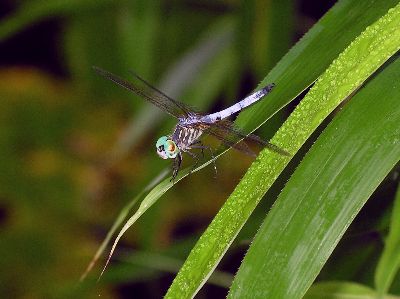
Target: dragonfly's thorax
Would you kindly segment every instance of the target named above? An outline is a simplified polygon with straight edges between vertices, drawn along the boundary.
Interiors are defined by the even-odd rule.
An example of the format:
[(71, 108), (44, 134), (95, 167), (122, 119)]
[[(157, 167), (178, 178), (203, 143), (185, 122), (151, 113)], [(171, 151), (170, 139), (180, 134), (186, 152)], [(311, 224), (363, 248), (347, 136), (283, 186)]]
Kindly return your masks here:
[(185, 151), (191, 147), (199, 138), (203, 132), (203, 128), (199, 126), (184, 126), (180, 121), (177, 126), (176, 126), (172, 136), (172, 139), (176, 144), (180, 150)]
[(179, 122), (180, 125), (185, 126), (189, 126), (198, 123), (200, 118), (201, 118), (200, 115), (198, 115), (194, 113), (191, 113), (184, 117), (180, 117), (178, 118)]

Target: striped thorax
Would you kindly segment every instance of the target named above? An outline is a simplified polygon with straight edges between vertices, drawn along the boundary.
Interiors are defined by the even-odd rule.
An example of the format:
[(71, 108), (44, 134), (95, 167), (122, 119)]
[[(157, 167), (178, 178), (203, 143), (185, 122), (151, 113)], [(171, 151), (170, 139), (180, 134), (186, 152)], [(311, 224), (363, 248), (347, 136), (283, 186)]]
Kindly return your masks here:
[(186, 151), (191, 148), (191, 145), (196, 142), (203, 132), (203, 128), (190, 127), (186, 127), (179, 124), (176, 127), (172, 136), (163, 136), (158, 139), (156, 146), (157, 153), (161, 158), (165, 159), (174, 158), (178, 155), (180, 151)]
[(185, 151), (188, 149), (190, 149), (191, 145), (197, 141), (203, 132), (203, 129), (199, 127), (189, 126), (184, 126), (180, 124), (179, 123), (176, 127), (172, 136), (172, 139), (176, 144), (180, 150)]

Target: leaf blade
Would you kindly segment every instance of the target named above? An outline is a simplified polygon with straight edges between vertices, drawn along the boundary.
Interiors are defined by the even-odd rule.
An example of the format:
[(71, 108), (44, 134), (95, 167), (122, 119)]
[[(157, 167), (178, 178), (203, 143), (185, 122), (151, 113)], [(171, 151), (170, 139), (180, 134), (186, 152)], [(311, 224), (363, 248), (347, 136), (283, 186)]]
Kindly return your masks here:
[[(271, 141), (291, 153), (296, 153), (302, 145), (323, 120), (330, 113), (396, 51), (400, 46), (398, 42), (400, 38), (398, 29), (400, 5), (395, 10), (385, 15), (364, 31), (333, 63), (280, 129)], [(192, 298), (206, 281), (210, 274), (215, 268), (242, 227), (262, 197), (288, 163), (290, 159), (263, 151), (262, 150), (258, 160), (255, 161), (193, 249), (181, 270), (178, 274), (167, 293), (165, 298)], [(367, 43), (370, 47), (379, 48), (378, 55), (372, 55), (370, 50), (362, 51), (363, 56), (359, 59), (359, 50)], [(348, 70), (358, 69), (358, 75), (353, 77)], [(382, 30), (387, 39), (383, 44), (381, 37)], [(331, 85), (332, 79), (341, 84)], [(327, 95), (321, 100), (321, 94)], [(242, 288), (238, 286), (235, 291)], [(345, 67), (341, 64), (347, 64)]]
[[(396, 106), (400, 88), (399, 80), (393, 80), (400, 70), (400, 58), (388, 66), (355, 96), (327, 128), (308, 153), (289, 181), (262, 225), (238, 272), (231, 289), (230, 298), (248, 298), (247, 293), (270, 298), (301, 298), (317, 275), (344, 233), (361, 208), (383, 179), (400, 159), (400, 129), (397, 124), (400, 120), (400, 110)], [(376, 97), (383, 97), (385, 101), (377, 102)]]
[(396, 195), (391, 219), (389, 235), (387, 237), (384, 250), (379, 260), (375, 275), (375, 285), (377, 290), (380, 295), (383, 295), (387, 293), (394, 278), (400, 267), (400, 220), (398, 216), (400, 213), (400, 187), (399, 185)]

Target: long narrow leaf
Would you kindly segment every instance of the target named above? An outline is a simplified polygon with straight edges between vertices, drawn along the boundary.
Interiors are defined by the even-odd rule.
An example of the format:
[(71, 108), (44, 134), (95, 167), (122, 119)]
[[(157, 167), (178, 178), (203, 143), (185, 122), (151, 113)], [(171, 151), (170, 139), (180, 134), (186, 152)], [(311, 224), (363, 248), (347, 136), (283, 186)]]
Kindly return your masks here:
[(167, 169), (163, 171), (153, 180), (136, 196), (122, 209), (114, 222), (113, 226), (111, 228), (108, 232), (105, 238), (99, 247), (91, 261), (80, 278), (80, 281), (83, 281), (91, 270), (106, 248), (113, 236), (117, 230), (121, 225), (128, 215), (131, 210), (136, 204), (144, 194), (150, 190), (157, 184), (168, 174), (169, 170)]
[[(358, 284), (349, 282), (342, 282), (334, 281), (332, 282), (326, 282), (320, 283), (313, 285), (304, 297), (304, 299), (377, 299), (377, 293), (372, 289), (363, 285)], [(398, 299), (398, 296), (387, 296), (381, 299)]]
[[(400, 267), (400, 199), (400, 187), (399, 185), (397, 192), (391, 218), (390, 229), (389, 234), (385, 243), (384, 251), (380, 259), (376, 270), (375, 277), (375, 284), (378, 291), (380, 295), (386, 294), (394, 278)], [(400, 96), (400, 91), (397, 95)]]
[[(400, 3), (395, 8), (391, 10), (363, 32), (332, 64), (308, 94), (273, 138), (272, 143), (276, 144), (291, 153), (297, 152), (302, 145), (323, 120), (347, 97), (352, 93), (392, 55), (400, 48)], [(190, 298), (194, 296), (214, 269), (258, 203), (290, 160), (286, 157), (276, 155), (264, 150), (260, 154), (259, 158), (251, 167), (195, 246), (167, 293), (166, 298)], [(241, 286), (233, 288), (234, 292), (242, 290)]]
[(63, 15), (71, 13), (76, 13), (77, 10), (99, 8), (99, 6), (108, 5), (112, 4), (113, 1), (109, 0), (102, 0), (98, 1), (92, 0), (51, 0), (47, 1), (39, 0), (33, 1), (25, 1), (17, 11), (3, 20), (0, 24), (0, 40), (4, 40), (28, 26), (38, 21), (57, 15)]
[(244, 127), (252, 131), (260, 126), (264, 123), (282, 107), (288, 103), (316, 80), (321, 73), (326, 70), (331, 63), (365, 28), (374, 22), (391, 8), (398, 4), (399, 0), (387, 0), (383, 1), (367, 0), (363, 1), (355, 0), (339, 0), (332, 9), (328, 11), (286, 55), (282, 59), (272, 70), (259, 86), (262, 87), (272, 82), (277, 83), (274, 92), (265, 100), (261, 101), (252, 107), (242, 112), (239, 116), (236, 122), (239, 127)]
[[(398, 103), (400, 92), (400, 82), (397, 78), (400, 71), (400, 58), (385, 68), (358, 93), (327, 128), (314, 145), (293, 175), (263, 223), (238, 272), (231, 289), (229, 298), (254, 298), (248, 294), (255, 294), (260, 298), (301, 298), (319, 273), (322, 267), (352, 221), (365, 203), (389, 172), (400, 159), (400, 109)], [(394, 10), (377, 23), (387, 25), (383, 19), (396, 20), (392, 25), (400, 26), (400, 4)], [(361, 70), (355, 66), (352, 78)], [(396, 40), (400, 38), (400, 29), (394, 36)], [(376, 30), (375, 24), (369, 29)]]

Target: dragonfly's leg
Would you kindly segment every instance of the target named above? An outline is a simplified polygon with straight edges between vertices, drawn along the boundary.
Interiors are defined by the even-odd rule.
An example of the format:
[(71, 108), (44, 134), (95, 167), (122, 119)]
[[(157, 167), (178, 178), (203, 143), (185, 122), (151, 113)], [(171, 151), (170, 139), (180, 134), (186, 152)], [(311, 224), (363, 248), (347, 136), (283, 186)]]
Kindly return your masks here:
[(173, 164), (173, 170), (172, 177), (170, 181), (172, 181), (174, 184), (174, 181), (178, 173), (181, 166), (182, 160), (182, 154), (179, 152), (177, 156), (175, 158)]
[(196, 140), (193, 144), (192, 142), (191, 148), (200, 148), (201, 150), (202, 157), (204, 158), (204, 148), (206, 148), (200, 140), (197, 141)]
[[(213, 162), (215, 173), (215, 179), (217, 176), (217, 169), (215, 161), (215, 157), (212, 148), (210, 146), (206, 146), (204, 145), (200, 142), (196, 142), (195, 144), (190, 147), (193, 148), (198, 148), (202, 150), (203, 157), (204, 157), (204, 153), (203, 151), (204, 149), (208, 149), (210, 152), (211, 156), (213, 160)], [(199, 143), (201, 144), (199, 145), (195, 145)]]
[(199, 159), (197, 155), (189, 151), (186, 151), (186, 153), (188, 153), (195, 161), (195, 163), (192, 168), (190, 172), (190, 173), (193, 172), (193, 171), (196, 167), (198, 165)]
[(211, 147), (207, 147), (210, 151), (212, 159), (213, 159), (214, 170), (215, 172), (215, 176), (214, 178), (218, 177), (217, 176), (217, 169), (216, 165), (215, 158), (213, 151)]

